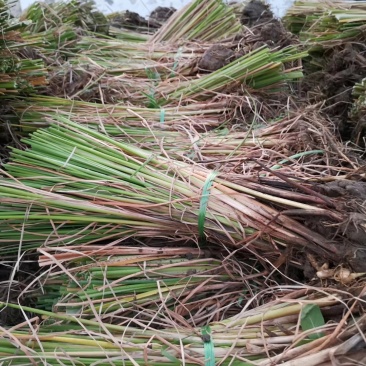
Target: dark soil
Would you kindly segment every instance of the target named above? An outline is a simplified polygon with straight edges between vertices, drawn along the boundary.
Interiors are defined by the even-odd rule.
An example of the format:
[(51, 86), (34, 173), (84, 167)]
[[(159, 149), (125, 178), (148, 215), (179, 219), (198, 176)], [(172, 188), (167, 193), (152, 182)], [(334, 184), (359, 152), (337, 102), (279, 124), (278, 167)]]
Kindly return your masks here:
[[(210, 47), (203, 55), (198, 64), (199, 71), (204, 71), (211, 72), (219, 69), (238, 58), (266, 44), (270, 48), (282, 48), (292, 44), (298, 44), (298, 38), (286, 30), (281, 21), (273, 18), (273, 14), (269, 15), (268, 14), (264, 17), (259, 17), (255, 23), (256, 25), (251, 29), (251, 33), (246, 32), (237, 36), (230, 45), (226, 44), (217, 44)], [(255, 9), (260, 3), (261, 9), (267, 6), (259, 1), (254, 1), (252, 5)], [(263, 25), (262, 20), (267, 23)]]
[(151, 13), (148, 19), (146, 19), (135, 12), (127, 11), (111, 14), (109, 17), (111, 25), (117, 28), (122, 28), (133, 29), (137, 30), (146, 28), (151, 29), (151, 28), (156, 29), (161, 27), (167, 20), (176, 10), (175, 8), (171, 7), (159, 7), (154, 10)]
[(230, 49), (222, 45), (217, 44), (210, 47), (203, 55), (201, 59), (198, 64), (199, 69), (202, 71), (214, 71), (219, 69), (231, 62), (235, 57), (235, 52)]
[(298, 43), (297, 37), (288, 32), (280, 21), (273, 18), (269, 23), (261, 25), (258, 29), (259, 29), (260, 35), (261, 40), (269, 46), (281, 47), (285, 47), (289, 45)]
[[(350, 118), (350, 112), (353, 104), (352, 89), (356, 82), (360, 82), (366, 75), (366, 46), (358, 42), (356, 43), (349, 43), (345, 46), (339, 47), (334, 47), (327, 50), (315, 51), (311, 52), (311, 59), (304, 66), (306, 75), (302, 83), (302, 87), (307, 99), (311, 103), (321, 103), (323, 112), (336, 124), (343, 140), (346, 141), (352, 139), (355, 141), (355, 126), (362, 125), (362, 120), (365, 116), (357, 116), (353, 119)], [(322, 65), (322, 69), (314, 69), (314, 64)]]
[(153, 22), (161, 25), (166, 22), (169, 18), (176, 10), (174, 7), (164, 7), (158, 6), (157, 8), (150, 13), (149, 19), (150, 23), (151, 21)]
[(317, 186), (317, 190), (322, 194), (333, 199), (337, 206), (337, 211), (343, 213), (343, 221), (335, 223), (325, 219), (309, 219), (307, 224), (315, 230), (319, 232), (331, 241), (338, 240), (339, 253), (343, 253), (343, 259), (357, 272), (366, 272), (366, 249), (365, 245), (366, 241), (366, 182), (341, 179)]
[(243, 10), (241, 18), (241, 23), (246, 26), (251, 27), (260, 24), (265, 23), (273, 19), (274, 16), (269, 6), (265, 4), (259, 0), (252, 0), (247, 4)]
[[(10, 263), (6, 265), (0, 263), (0, 302), (19, 303), (24, 306), (32, 306), (32, 297), (28, 289), (26, 295), (24, 292), (27, 286), (37, 275), (39, 268), (36, 260), (32, 260), (30, 258), (21, 263), (14, 276), (13, 273), (15, 266)], [(30, 314), (25, 313), (20, 310), (8, 307), (0, 308), (0, 326), (12, 326), (24, 322), (26, 316), (30, 316)]]
[(135, 29), (142, 28), (146, 28), (151, 27), (156, 28), (160, 26), (156, 24), (153, 24), (137, 13), (126, 10), (126, 11), (118, 13), (111, 14), (109, 17), (112, 26), (119, 28)]
[[(348, 205), (352, 202), (357, 205), (362, 206), (366, 201), (366, 182), (341, 179), (343, 180), (336, 180), (332, 182), (322, 185), (321, 189), (323, 193), (330, 197), (342, 197), (347, 199)], [(356, 206), (352, 205), (353, 208), (356, 208)]]

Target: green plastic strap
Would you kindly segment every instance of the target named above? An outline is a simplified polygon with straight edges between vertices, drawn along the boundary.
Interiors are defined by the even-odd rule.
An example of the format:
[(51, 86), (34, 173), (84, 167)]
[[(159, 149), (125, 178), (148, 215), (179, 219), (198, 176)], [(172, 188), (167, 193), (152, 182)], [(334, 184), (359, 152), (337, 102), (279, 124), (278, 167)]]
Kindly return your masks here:
[(173, 65), (172, 70), (170, 77), (174, 77), (175, 75), (175, 71), (178, 65), (179, 61), (181, 57), (183, 48), (181, 47), (179, 47), (177, 52), (174, 58), (174, 62), (175, 61)]
[(204, 237), (204, 226), (205, 222), (208, 203), (209, 197), (210, 192), (209, 192), (214, 180), (218, 174), (218, 172), (213, 171), (207, 176), (206, 180), (202, 189), (202, 196), (201, 196), (199, 212), (198, 219), (198, 226), (199, 234), (201, 241)]
[(276, 170), (281, 168), (282, 166), (282, 164), (284, 164), (294, 159), (300, 158), (307, 155), (318, 154), (324, 154), (324, 150), (310, 150), (312, 151), (308, 151), (295, 154), (286, 159), (281, 160), (278, 164), (271, 167), (270, 169), (272, 170)]
[(206, 326), (202, 328), (202, 339), (204, 343), (204, 344), (205, 366), (215, 366), (215, 362), (214, 345), (212, 341), (211, 334), (211, 330), (209, 326)]
[(162, 108), (160, 110), (160, 123), (164, 123), (165, 121), (165, 110), (166, 109)]

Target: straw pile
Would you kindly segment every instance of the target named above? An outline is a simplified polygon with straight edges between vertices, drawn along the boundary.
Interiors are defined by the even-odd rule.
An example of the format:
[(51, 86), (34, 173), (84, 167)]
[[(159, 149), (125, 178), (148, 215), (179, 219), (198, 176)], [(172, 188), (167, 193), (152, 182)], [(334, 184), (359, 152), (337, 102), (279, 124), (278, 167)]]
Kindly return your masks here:
[[(26, 95), (13, 96), (6, 120), (16, 142), (1, 167), (0, 188), (0, 244), (5, 265), (13, 267), (2, 287), (0, 358), (10, 365), (42, 364), (53, 365), (204, 365), (268, 366), (278, 364), (330, 365), (334, 359), (362, 363), (365, 356), (364, 278), (366, 272), (364, 250), (366, 226), (364, 170), (359, 156), (339, 140), (334, 122), (319, 112), (318, 105), (302, 106), (301, 93), (302, 63), (310, 51), (296, 40), (290, 45), (281, 38), (269, 43), (263, 32), (242, 27), (234, 9), (217, 0), (195, 0), (173, 15), (156, 33), (137, 35), (135, 31), (114, 31), (107, 36), (96, 32), (93, 8), (88, 3), (79, 8), (78, 2), (33, 5), (22, 17), (32, 21), (22, 30), (28, 54), (39, 54), (48, 66), (50, 85)], [(354, 85), (355, 115), (363, 110), (363, 84)], [(321, 22), (313, 22), (314, 36), (330, 21), (320, 16)], [(309, 13), (301, 27), (308, 32)], [(270, 27), (280, 26), (283, 37), (286, 33), (276, 20)]]

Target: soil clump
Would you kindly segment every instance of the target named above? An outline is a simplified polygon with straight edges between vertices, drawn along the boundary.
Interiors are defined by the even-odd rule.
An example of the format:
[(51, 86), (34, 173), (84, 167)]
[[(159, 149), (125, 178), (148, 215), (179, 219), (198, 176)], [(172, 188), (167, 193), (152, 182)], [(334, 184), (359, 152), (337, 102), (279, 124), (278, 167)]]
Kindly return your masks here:
[(169, 18), (176, 10), (174, 7), (162, 7), (158, 6), (155, 10), (152, 11), (147, 19), (139, 15), (138, 13), (126, 10), (126, 11), (114, 13), (109, 16), (111, 26), (118, 28), (134, 29), (137, 30), (143, 28), (150, 28), (157, 29), (161, 27)]
[[(351, 139), (355, 140), (355, 127), (359, 122), (358, 118), (351, 119), (350, 117), (353, 101), (352, 90), (355, 83), (360, 82), (366, 75), (366, 46), (359, 43), (349, 43), (345, 46), (336, 47), (321, 51), (310, 51), (311, 59), (308, 63), (304, 63), (305, 73), (305, 77), (301, 84), (306, 97), (310, 103), (321, 103), (321, 108), (326, 115), (336, 124), (343, 140), (346, 141)], [(314, 70), (313, 65), (320, 62), (323, 68)]]
[(167, 21), (170, 17), (177, 10), (173, 7), (163, 7), (159, 6), (149, 14), (149, 21), (154, 23), (155, 24), (159, 24), (161, 25)]
[(111, 14), (109, 17), (111, 26), (118, 28), (135, 29), (152, 27), (153, 28), (157, 28), (161, 25), (150, 22), (143, 17), (138, 14), (138, 13), (126, 10), (126, 11), (118, 13)]
[(274, 18), (274, 14), (270, 9), (269, 5), (265, 4), (259, 0), (251, 0), (244, 8), (240, 20), (243, 25), (250, 27), (270, 21)]
[(299, 44), (298, 37), (288, 32), (280, 20), (274, 18), (273, 14), (267, 5), (263, 4), (261, 1), (253, 0), (244, 8), (241, 23), (251, 27), (251, 32), (245, 32), (237, 35), (232, 41), (221, 44), (215, 44), (205, 51), (198, 63), (198, 67), (200, 71), (211, 72), (219, 69), (223, 67), (236, 59), (241, 57), (254, 50), (265, 45), (271, 48), (283, 48), (292, 44)]
[(235, 57), (235, 52), (229, 48), (219, 44), (217, 44), (210, 47), (203, 55), (201, 59), (198, 64), (199, 69), (202, 71), (213, 71), (217, 70), (230, 63)]

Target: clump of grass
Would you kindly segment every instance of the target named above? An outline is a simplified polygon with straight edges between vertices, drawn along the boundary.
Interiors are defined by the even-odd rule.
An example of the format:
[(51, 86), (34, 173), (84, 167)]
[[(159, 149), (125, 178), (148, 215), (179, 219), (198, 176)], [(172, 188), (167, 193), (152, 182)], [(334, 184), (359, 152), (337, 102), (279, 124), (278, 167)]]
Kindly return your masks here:
[[(30, 96), (25, 99), (13, 102), (13, 107), (20, 121), (15, 121), (14, 124), (20, 124), (23, 136), (41, 127), (48, 127), (47, 116), (59, 114), (76, 122), (90, 127), (114, 137), (124, 133), (125, 127), (138, 131), (148, 128), (148, 135), (159, 134), (159, 129), (166, 132), (168, 138), (168, 131), (177, 131), (182, 128), (189, 130), (191, 125), (195, 131), (208, 131), (227, 124), (233, 117), (233, 108), (229, 105), (229, 101), (225, 98), (216, 101), (212, 101), (182, 105), (172, 105), (158, 108), (136, 106), (129, 104), (103, 104), (45, 96)], [(98, 117), (90, 119), (90, 114)]]
[(85, 248), (75, 246), (53, 250), (41, 249), (40, 267), (51, 266), (52, 270), (48, 271), (42, 286), (42, 291), (37, 300), (38, 307), (59, 313), (78, 314), (84, 319), (95, 319), (95, 312), (103, 322), (118, 324), (129, 318), (140, 319), (141, 324), (150, 321), (149, 316), (155, 314), (155, 321), (168, 326), (165, 318), (170, 316), (177, 324), (198, 326), (204, 325), (213, 320), (219, 321), (239, 312), (242, 306), (250, 297), (254, 288), (260, 288), (259, 279), (263, 274), (248, 265), (242, 267), (239, 263), (229, 259), (220, 258), (220, 247), (216, 252), (216, 260), (207, 250), (186, 246), (180, 247), (140, 247), (93, 246)]
[(21, 24), (10, 20), (8, 8), (6, 2), (2, 1), (0, 3), (0, 92), (0, 97), (3, 98), (19, 95), (26, 95), (34, 92), (36, 88), (45, 85), (47, 72), (41, 59), (29, 59), (20, 57), (19, 52), (24, 49), (27, 45), (22, 38), (20, 32)]
[[(207, 46), (200, 47), (187, 45), (181, 49), (167, 45), (153, 45), (141, 43), (135, 46), (122, 41), (113, 41), (95, 40), (83, 38), (75, 47), (78, 49), (85, 48), (81, 53), (69, 52), (68, 61), (62, 68), (58, 68), (52, 83), (60, 84), (61, 93), (66, 91), (71, 99), (75, 99), (94, 90), (98, 94), (95, 100), (107, 102), (112, 94), (117, 94), (115, 101), (127, 103), (132, 100), (134, 105), (146, 105), (154, 108), (173, 103), (187, 103), (212, 99), (214, 97), (264, 92), (278, 93), (286, 89), (289, 83), (302, 77), (302, 68), (297, 65), (298, 61), (307, 56), (307, 52), (300, 52), (298, 47), (288, 47), (278, 51), (271, 50), (264, 46), (234, 60), (227, 65), (209, 74), (205, 74), (197, 79), (197, 61), (202, 55)], [(93, 43), (97, 44), (99, 49), (95, 49)]]
[(175, 43), (182, 40), (218, 41), (236, 34), (241, 29), (241, 25), (234, 13), (234, 9), (226, 4), (221, 0), (193, 0), (180, 10), (174, 13), (168, 20), (153, 36), (150, 41), (151, 43), (164, 42)]
[[(153, 317), (150, 324), (142, 325), (138, 319), (131, 318), (126, 325), (105, 324), (98, 318), (94, 320), (84, 319), (71, 314), (59, 314), (13, 304), (7, 305), (27, 311), (39, 316), (8, 331), (10, 337), (3, 337), (1, 352), (2, 358), (16, 365), (22, 365), (26, 362), (35, 363), (45, 362), (49, 365), (70, 364), (77, 362), (87, 365), (98, 363), (118, 365), (143, 365), (150, 363), (163, 366), (183, 365), (214, 365), (218, 362), (222, 365), (258, 365), (267, 366), (276, 363), (289, 364), (295, 359), (309, 365), (317, 365), (332, 358), (334, 354), (345, 355), (344, 349), (360, 346), (363, 341), (362, 332), (364, 320), (352, 317), (351, 311), (346, 309), (345, 300), (335, 293), (327, 295), (302, 286), (295, 289), (283, 287), (271, 291), (272, 299), (265, 301), (254, 309), (248, 310), (248, 305), (237, 315), (224, 321), (210, 323), (203, 327), (176, 326), (172, 321), (171, 327), (156, 329)], [(340, 306), (346, 313), (339, 324), (332, 321), (325, 323), (323, 313), (336, 311)], [(258, 293), (255, 298), (263, 297), (265, 293)], [(40, 316), (42, 320), (41, 324), (36, 323)]]
[(166, 103), (174, 101), (179, 101), (187, 99), (203, 100), (207, 100), (221, 93), (225, 93), (229, 94), (232, 91), (241, 91), (263, 90), (269, 92), (277, 92), (283, 88), (288, 81), (299, 79), (303, 76), (300, 66), (292, 69), (285, 69), (284, 64), (288, 62), (294, 61), (306, 56), (306, 52), (298, 52), (297, 47), (290, 47), (277, 51), (273, 51), (265, 46), (263, 46), (245, 55), (214, 72), (203, 76), (199, 79), (189, 80), (185, 82), (178, 81), (174, 83), (170, 81), (164, 84), (164, 82), (157, 87), (157, 91), (163, 95), (166, 100), (160, 103)]
[[(30, 139), (24, 139), (32, 148), (25, 151), (14, 149), (12, 153), (12, 162), (6, 165), (6, 169), (16, 180), (7, 179), (0, 181), (1, 195), (4, 199), (1, 229), (4, 234), (3, 245), (14, 247), (21, 239), (23, 244), (40, 246), (41, 241), (45, 244), (71, 244), (75, 239), (89, 243), (105, 239), (128, 237), (132, 235), (143, 237), (149, 236), (205, 239), (236, 246), (247, 241), (258, 244), (264, 251), (272, 252), (272, 240), (276, 241), (280, 248), (286, 246), (286, 242), (301, 247), (310, 247), (314, 241), (319, 245), (329, 247), (326, 240), (292, 219), (280, 215), (277, 210), (259, 201), (258, 198), (267, 202), (277, 202), (286, 207), (305, 208), (314, 212), (324, 212), (321, 208), (260, 193), (217, 177), (216, 173), (199, 166), (189, 164), (160, 156), (127, 143), (117, 141), (96, 131), (72, 122), (59, 116), (50, 128), (37, 130)], [(24, 221), (25, 217), (27, 221), (25, 232)]]
[(294, 6), (288, 10), (288, 12), (283, 21), (291, 31), (299, 35), (302, 41), (321, 43), (323, 47), (341, 42), (357, 39), (357, 37), (363, 37), (363, 30), (366, 20), (366, 8), (364, 2), (356, 3), (342, 1), (322, 2), (314, 1), (295, 2)]
[(85, 0), (69, 0), (67, 1), (58, 1), (53, 3), (37, 2), (28, 7), (21, 16), (20, 20), (27, 23), (27, 30), (31, 33), (39, 33), (47, 31), (51, 29), (55, 30), (59, 28), (67, 25), (74, 28), (78, 27), (84, 29), (94, 32), (104, 34), (108, 34), (108, 19), (100, 12), (96, 10), (94, 1)]
[[(25, 136), (38, 128), (48, 126), (47, 116), (56, 115), (63, 115), (80, 124), (85, 125), (120, 141), (127, 142), (158, 155), (164, 155), (180, 161), (193, 162), (227, 173), (239, 173), (254, 177), (263, 169), (255, 162), (258, 161), (274, 170), (279, 170), (303, 178), (325, 177), (337, 174), (347, 174), (349, 171), (342, 155), (344, 149), (333, 137), (334, 133), (328, 121), (315, 114), (303, 112), (265, 123), (258, 118), (253, 120), (250, 126), (232, 124), (236, 110), (225, 101), (215, 102), (211, 101), (156, 109), (121, 105), (103, 105), (50, 97), (30, 97), (25, 101), (14, 102), (13, 107), (19, 116), (20, 135)], [(325, 164), (319, 171), (319, 164)], [(99, 116), (91, 119), (90, 115)], [(331, 160), (332, 164), (326, 168)]]

